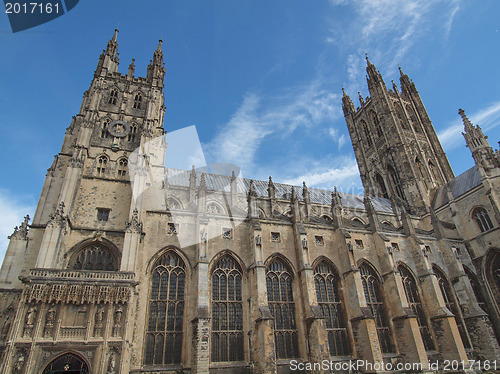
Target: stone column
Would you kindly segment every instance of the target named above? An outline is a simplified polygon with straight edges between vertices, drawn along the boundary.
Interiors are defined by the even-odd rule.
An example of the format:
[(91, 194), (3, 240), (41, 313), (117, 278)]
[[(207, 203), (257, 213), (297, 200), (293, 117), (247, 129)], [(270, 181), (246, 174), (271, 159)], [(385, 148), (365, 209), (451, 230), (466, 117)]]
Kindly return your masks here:
[(0, 271), (0, 288), (6, 288), (10, 289), (15, 288), (21, 288), (22, 284), (18, 277), (24, 264), (24, 259), (27, 249), (29, 239), (28, 238), (28, 226), (29, 216), (27, 215), (20, 228), (16, 227), (13, 234), (8, 237), (10, 240), (2, 265)]

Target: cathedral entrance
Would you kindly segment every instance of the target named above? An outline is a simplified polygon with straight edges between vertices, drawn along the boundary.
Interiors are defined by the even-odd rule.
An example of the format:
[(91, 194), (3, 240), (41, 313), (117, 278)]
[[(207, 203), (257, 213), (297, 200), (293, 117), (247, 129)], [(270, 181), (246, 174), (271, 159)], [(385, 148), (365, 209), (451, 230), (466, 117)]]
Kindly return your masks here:
[(42, 373), (43, 374), (88, 374), (89, 372), (88, 366), (85, 361), (75, 354), (71, 353), (66, 353), (56, 358), (48, 364)]

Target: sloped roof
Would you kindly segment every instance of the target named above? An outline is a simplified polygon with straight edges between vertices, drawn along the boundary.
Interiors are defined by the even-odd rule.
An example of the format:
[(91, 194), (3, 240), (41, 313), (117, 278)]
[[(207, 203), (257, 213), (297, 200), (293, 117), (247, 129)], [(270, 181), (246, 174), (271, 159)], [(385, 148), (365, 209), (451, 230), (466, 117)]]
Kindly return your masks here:
[(438, 208), (448, 203), (449, 199), (447, 193), (447, 189), (450, 188), (452, 196), (455, 199), (478, 186), (481, 184), (481, 176), (476, 166), (474, 166), (450, 181), (447, 185), (440, 187), (437, 191), (435, 195), (434, 202), (434, 208)]
[[(196, 186), (199, 187), (201, 180), (202, 173), (208, 190), (217, 191), (230, 191), (231, 176), (204, 173), (196, 171)], [(190, 171), (167, 168), (167, 181), (169, 185), (174, 186), (189, 187)], [(275, 196), (279, 199), (290, 199), (292, 194), (293, 188), (299, 201), (303, 201), (303, 187), (273, 182), (275, 189)], [(325, 205), (331, 205), (332, 199), (332, 191), (309, 188), (310, 202)], [(363, 200), (365, 196), (340, 192), (343, 206), (358, 209), (365, 209)], [(371, 197), (372, 203), (376, 211), (381, 212), (392, 213), (391, 201), (383, 198)], [(254, 187), (256, 192), (259, 197), (268, 197), (268, 181), (253, 180)], [(237, 178), (237, 187), (238, 193), (248, 194), (251, 180), (246, 178)]]

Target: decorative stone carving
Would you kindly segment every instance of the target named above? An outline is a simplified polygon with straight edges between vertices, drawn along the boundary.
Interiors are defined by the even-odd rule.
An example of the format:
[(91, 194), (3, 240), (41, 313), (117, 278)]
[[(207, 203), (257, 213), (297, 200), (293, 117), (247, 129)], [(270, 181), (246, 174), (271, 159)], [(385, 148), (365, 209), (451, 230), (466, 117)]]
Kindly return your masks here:
[(25, 303), (73, 303), (77, 304), (90, 303), (101, 303), (122, 304), (128, 302), (131, 292), (129, 287), (125, 286), (106, 286), (83, 284), (77, 284), (32, 284), (26, 285), (23, 298)]
[(96, 337), (101, 336), (102, 328), (103, 328), (104, 316), (104, 307), (98, 307), (96, 311), (94, 321), (95, 319), (94, 332), (94, 337)]
[(21, 352), (18, 356), (13, 367), (13, 373), (15, 374), (19, 374), (23, 372), (23, 370), (25, 362), (25, 356), (23, 352)]
[(112, 350), (110, 354), (110, 355), (108, 363), (108, 369), (107, 374), (114, 374), (117, 372), (115, 371), (116, 365), (116, 351), (114, 350)]
[(17, 239), (26, 240), (27, 238), (28, 233), (29, 229), (28, 227), (28, 223), (30, 219), (29, 215), (24, 216), (24, 222), (22, 223), (20, 227), (16, 226), (12, 235), (8, 236), (8, 240), (13, 238)]
[(121, 327), (123, 314), (123, 309), (122, 311), (121, 307), (118, 307), (115, 312), (114, 317), (114, 322), (112, 335), (115, 336), (119, 336), (121, 331)]
[(44, 330), (44, 337), (48, 337), (52, 335), (53, 332), (56, 315), (56, 310), (55, 305), (52, 304), (49, 308), (46, 314)]
[(126, 227), (125, 231), (131, 233), (141, 233), (142, 231), (142, 222), (139, 222), (138, 213), (138, 211), (136, 207), (133, 212), (131, 220), (126, 223)]
[(305, 236), (302, 240), (302, 248), (304, 249), (308, 249), (308, 242), (306, 237)]
[(56, 209), (54, 213), (53, 213), (49, 216), (49, 220), (47, 224), (48, 227), (57, 227), (65, 228), (67, 223), (67, 216), (64, 215), (64, 211), (65, 203), (61, 201)]

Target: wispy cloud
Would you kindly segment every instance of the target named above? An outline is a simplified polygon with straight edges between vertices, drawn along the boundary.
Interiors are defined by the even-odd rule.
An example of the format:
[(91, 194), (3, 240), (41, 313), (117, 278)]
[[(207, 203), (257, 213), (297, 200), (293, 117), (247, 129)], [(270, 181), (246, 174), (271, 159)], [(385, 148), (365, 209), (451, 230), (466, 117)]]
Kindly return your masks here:
[(351, 157), (341, 157), (334, 161), (322, 162), (326, 160), (316, 160), (316, 162), (311, 162), (311, 167), (306, 173), (283, 180), (283, 184), (300, 185), (304, 180), (310, 188), (312, 187), (332, 190), (335, 185), (342, 191), (354, 193), (362, 193), (360, 182), (358, 167), (355, 159)]
[[(485, 131), (490, 130), (500, 125), (500, 100), (472, 114), (466, 114), (470, 120), (474, 125), (478, 125)], [(461, 145), (464, 145), (465, 142), (462, 135), (464, 129), (462, 121), (457, 113), (457, 119), (451, 123), (448, 127), (439, 133), (438, 136), (445, 151), (449, 151), (456, 148)], [(495, 144), (491, 144), (492, 146), (496, 146)]]
[(340, 96), (325, 87), (321, 79), (317, 79), (301, 86), (290, 88), (275, 96), (253, 93), (248, 93), (244, 98), (242, 103), (226, 124), (220, 127), (214, 138), (205, 147), (208, 157), (211, 161), (224, 162), (228, 160), (245, 170), (250, 171), (254, 168), (255, 156), (265, 138), (276, 134), (281, 138), (289, 136), (299, 128), (310, 128), (327, 121), (333, 121), (341, 117), (341, 111), (339, 106)]
[(23, 220), (24, 216), (29, 213), (31, 217), (34, 211), (34, 205), (30, 205), (24, 202), (31, 199), (18, 198), (4, 189), (0, 189), (0, 210), (2, 213), (0, 216), (0, 263), (2, 262), (6, 252), (9, 241), (7, 237), (13, 233), (15, 226), (19, 226)]
[(333, 6), (341, 6), (352, 11), (353, 15), (347, 23), (344, 19), (332, 19), (332, 24), (340, 22), (340, 26), (332, 26), (325, 40), (349, 51), (346, 63), (349, 79), (349, 86), (358, 89), (363, 74), (364, 62), (361, 57), (365, 52), (369, 53), (373, 61), (377, 61), (377, 67), (381, 70), (392, 69), (406, 57), (414, 45), (432, 32), (441, 32), (446, 39), (451, 31), (454, 19), (460, 7), (460, 0), (329, 0)]

